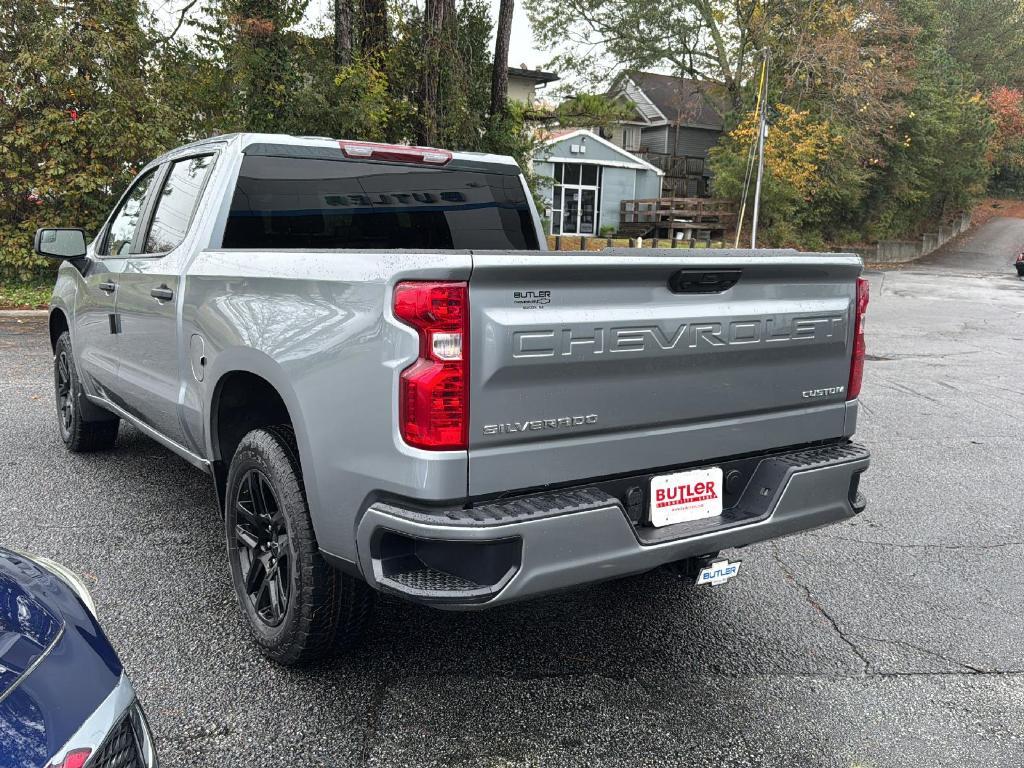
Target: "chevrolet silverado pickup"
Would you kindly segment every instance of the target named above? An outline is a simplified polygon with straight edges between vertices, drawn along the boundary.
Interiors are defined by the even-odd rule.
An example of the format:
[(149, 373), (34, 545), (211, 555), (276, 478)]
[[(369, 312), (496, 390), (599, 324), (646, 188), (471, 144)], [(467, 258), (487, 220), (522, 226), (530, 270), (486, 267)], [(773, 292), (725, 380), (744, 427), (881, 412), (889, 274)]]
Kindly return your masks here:
[(207, 139), (173, 150), (144, 167), (90, 243), (80, 228), (37, 231), (35, 250), (62, 260), (49, 312), (59, 433), (71, 452), (109, 448), (124, 421), (213, 477), (223, 516), (227, 557), (238, 601), (261, 651), (284, 665), (307, 661), (355, 641), (367, 624), (379, 591), (443, 609), (474, 610), (667, 566), (707, 584), (722, 584), (739, 568), (718, 552), (848, 519), (866, 506), (857, 486), (870, 455), (853, 441), (863, 366), (867, 288), (857, 256), (779, 250), (609, 249), (599, 252), (547, 252), (540, 217), (520, 169), (510, 157), (310, 137), (244, 134)]

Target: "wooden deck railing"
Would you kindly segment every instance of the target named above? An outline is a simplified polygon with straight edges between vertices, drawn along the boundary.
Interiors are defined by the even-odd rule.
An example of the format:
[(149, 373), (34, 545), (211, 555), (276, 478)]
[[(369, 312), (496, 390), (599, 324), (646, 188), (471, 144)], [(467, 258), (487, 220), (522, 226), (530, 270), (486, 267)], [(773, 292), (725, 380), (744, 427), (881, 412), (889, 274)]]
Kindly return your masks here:
[(669, 177), (704, 177), (706, 170), (706, 159), (702, 156), (665, 154), (652, 152), (646, 149), (642, 149), (632, 153), (654, 165), (664, 172)]
[(668, 198), (623, 200), (620, 205), (620, 223), (626, 224), (650, 223), (673, 229), (683, 228), (688, 225), (713, 224), (728, 225), (734, 222), (737, 216), (736, 205), (730, 201), (707, 198), (672, 197)]

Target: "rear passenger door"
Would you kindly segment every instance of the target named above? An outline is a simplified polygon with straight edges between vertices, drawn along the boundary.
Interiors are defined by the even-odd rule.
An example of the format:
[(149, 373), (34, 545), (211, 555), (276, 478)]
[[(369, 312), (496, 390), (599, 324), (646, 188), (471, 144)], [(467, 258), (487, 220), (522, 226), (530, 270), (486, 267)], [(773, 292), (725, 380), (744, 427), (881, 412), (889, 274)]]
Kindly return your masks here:
[(182, 352), (177, 328), (178, 300), (181, 293), (183, 268), (194, 249), (189, 230), (215, 159), (215, 153), (206, 153), (174, 159), (162, 166), (156, 181), (158, 190), (149, 206), (141, 253), (131, 255), (120, 274), (116, 309), (120, 322), (118, 389), (125, 409), (165, 437), (179, 444), (186, 444), (179, 409), (179, 394), (181, 390)]

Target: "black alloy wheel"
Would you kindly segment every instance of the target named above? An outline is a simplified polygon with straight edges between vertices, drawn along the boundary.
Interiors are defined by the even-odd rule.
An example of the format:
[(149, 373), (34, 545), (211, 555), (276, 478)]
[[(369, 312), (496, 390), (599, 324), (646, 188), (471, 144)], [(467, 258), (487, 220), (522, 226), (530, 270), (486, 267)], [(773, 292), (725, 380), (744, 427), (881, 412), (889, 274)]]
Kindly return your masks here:
[(233, 453), (226, 481), (224, 527), (231, 578), (241, 609), (259, 650), (270, 659), (284, 665), (305, 664), (357, 643), (368, 626), (376, 593), (361, 579), (335, 569), (321, 554), (306, 498), (296, 438), (291, 425), (281, 424), (254, 429), (244, 436)]
[(79, 453), (107, 449), (114, 445), (119, 427), (119, 418), (88, 402), (85, 398), (76, 365), (69, 332), (64, 330), (58, 338), (54, 348), (54, 358), (53, 365), (55, 402), (60, 438), (69, 451)]
[(284, 514), (270, 480), (259, 469), (249, 469), (238, 485), (234, 502), (237, 514), (235, 530), (238, 564), (245, 593), (256, 615), (267, 627), (278, 627), (285, 618), (291, 596), (293, 555)]
[(68, 355), (66, 349), (59, 349), (55, 369), (55, 383), (59, 423), (62, 439), (67, 440), (72, 431), (74, 423), (74, 397), (72, 391), (72, 380)]

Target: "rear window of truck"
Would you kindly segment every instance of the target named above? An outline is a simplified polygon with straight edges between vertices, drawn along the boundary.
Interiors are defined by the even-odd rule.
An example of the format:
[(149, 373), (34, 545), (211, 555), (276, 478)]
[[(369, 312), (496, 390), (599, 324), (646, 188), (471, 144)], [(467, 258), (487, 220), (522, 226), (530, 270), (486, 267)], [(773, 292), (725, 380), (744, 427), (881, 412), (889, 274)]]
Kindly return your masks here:
[(223, 248), (358, 249), (538, 249), (538, 243), (525, 191), (518, 175), (359, 161), (246, 155), (241, 166), (222, 243)]

